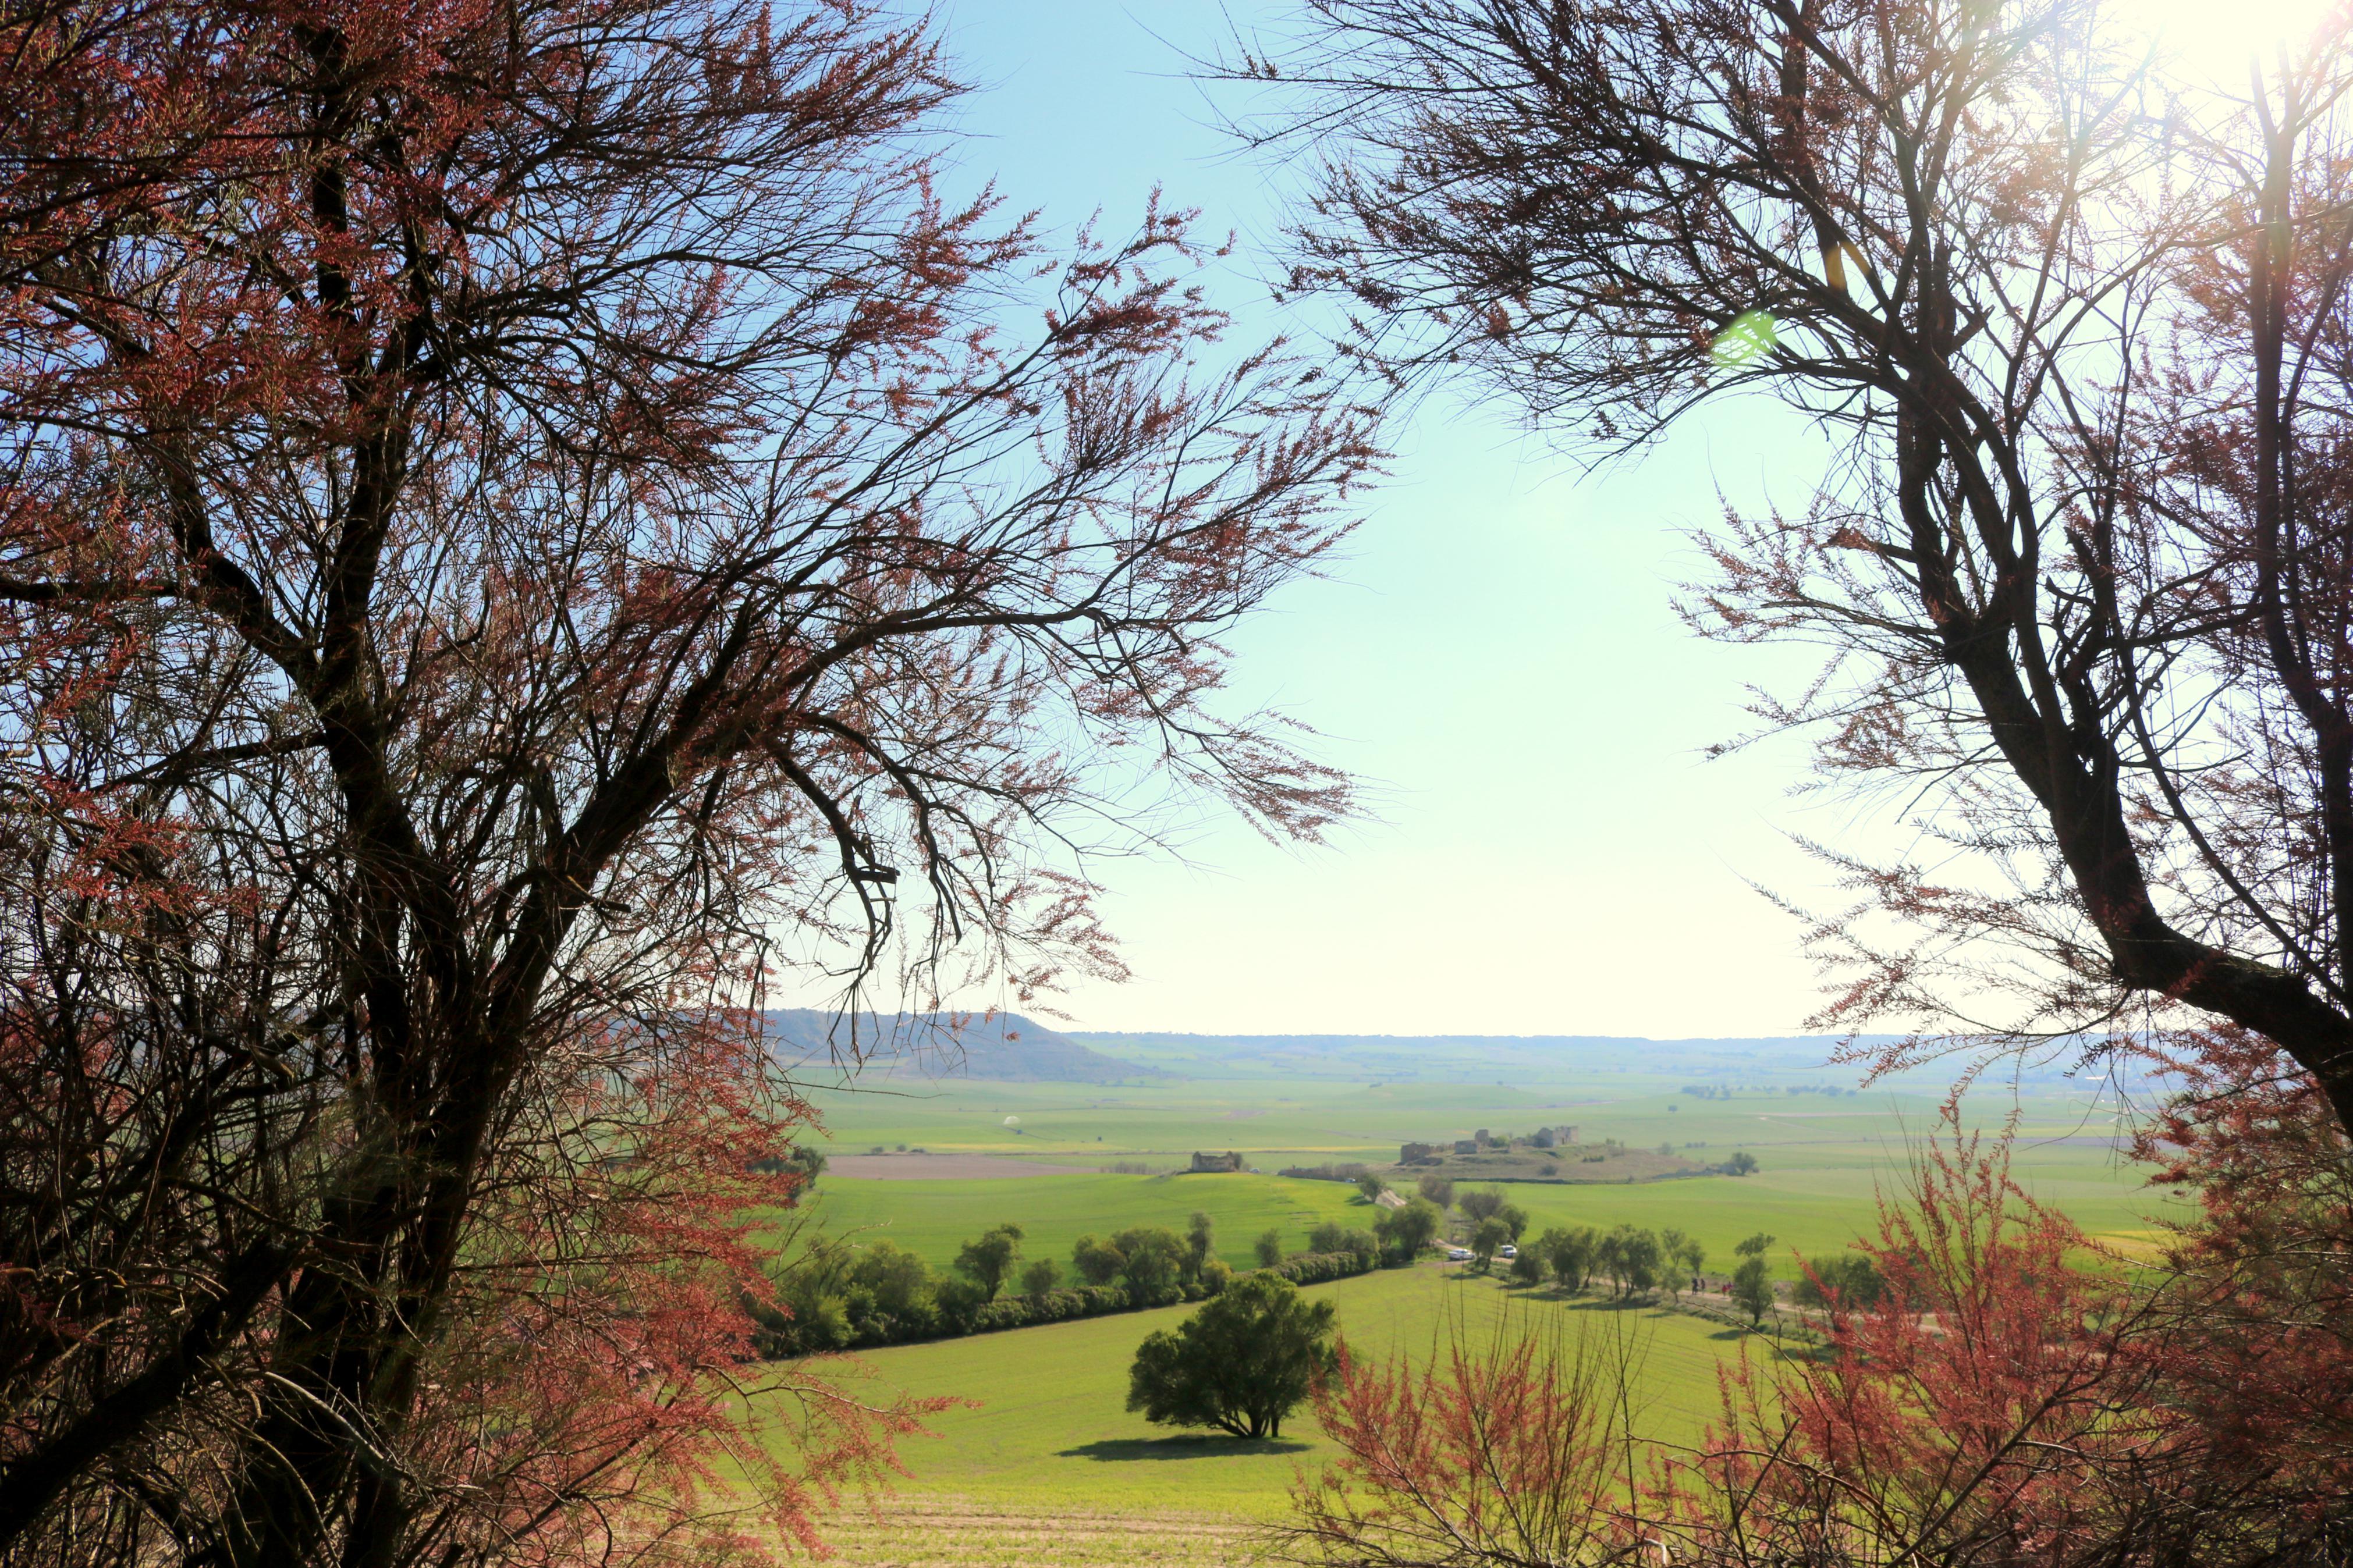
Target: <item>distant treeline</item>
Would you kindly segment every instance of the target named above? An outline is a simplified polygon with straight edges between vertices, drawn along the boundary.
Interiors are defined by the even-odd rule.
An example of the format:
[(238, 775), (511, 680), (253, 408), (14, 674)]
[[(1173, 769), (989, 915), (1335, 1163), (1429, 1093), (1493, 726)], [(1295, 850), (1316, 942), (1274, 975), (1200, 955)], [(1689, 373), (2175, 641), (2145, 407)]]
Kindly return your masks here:
[(1278, 1172), (1281, 1177), (1357, 1184), (1372, 1173), (1368, 1166), (1361, 1163), (1287, 1167)]
[(1716, 1084), (1686, 1084), (1680, 1089), (1682, 1094), (1705, 1100), (1731, 1099), (1735, 1094), (1780, 1094), (1792, 1095), (1817, 1094), (1830, 1097), (1854, 1096), (1859, 1092), (1852, 1088), (1836, 1085)]

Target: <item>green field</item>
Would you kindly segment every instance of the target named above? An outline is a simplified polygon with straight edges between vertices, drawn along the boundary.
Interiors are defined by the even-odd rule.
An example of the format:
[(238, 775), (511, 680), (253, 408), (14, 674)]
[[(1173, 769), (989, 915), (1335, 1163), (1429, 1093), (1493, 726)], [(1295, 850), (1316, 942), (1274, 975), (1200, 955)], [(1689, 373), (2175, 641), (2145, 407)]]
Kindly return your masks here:
[[(862, 1357), (880, 1386), (916, 1394), (955, 1394), (979, 1403), (935, 1417), (933, 1435), (903, 1446), (911, 1476), (878, 1526), (852, 1513), (839, 1520), (847, 1562), (1017, 1562), (1039, 1523), (1077, 1510), (1111, 1519), (1148, 1520), (1175, 1538), (1214, 1544), (1217, 1562), (1236, 1554), (1234, 1528), (1281, 1517), (1298, 1474), (1329, 1462), (1335, 1451), (1303, 1413), (1280, 1441), (1249, 1443), (1217, 1436), (1173, 1436), (1124, 1411), (1127, 1363), (1143, 1337), (1196, 1309), (1182, 1307), (871, 1352)], [(1775, 1353), (1769, 1342), (1675, 1312), (1505, 1289), (1495, 1281), (1423, 1265), (1310, 1288), (1338, 1306), (1342, 1332), (1358, 1353), (1379, 1358), (1399, 1352), (1419, 1360), (1452, 1334), (1556, 1329), (1588, 1338), (1596, 1353), (1625, 1355), (1640, 1436), (1683, 1445), (1695, 1439), (1718, 1408), (1717, 1366), (1725, 1355)], [(936, 1559), (914, 1555), (909, 1514), (946, 1552)], [(1112, 1548), (1116, 1531), (1074, 1556), (1034, 1561), (1132, 1561), (1084, 1554)], [(991, 1543), (979, 1555), (964, 1555), (978, 1538)]]
[[(1762, 1229), (1805, 1254), (1841, 1249), (1873, 1226), (1874, 1192), (1900, 1176), (1908, 1142), (1935, 1129), (1938, 1095), (1917, 1089), (1831, 1097), (1753, 1089), (1706, 1100), (1678, 1093), (1680, 1078), (1615, 1071), (1521, 1085), (1432, 1082), (1370, 1085), (1331, 1079), (1179, 1080), (1140, 1086), (955, 1082), (881, 1077), (855, 1090), (815, 1092), (834, 1153), (899, 1148), (1005, 1156), (1079, 1169), (1124, 1160), (1163, 1170), (1184, 1165), (1193, 1151), (1237, 1151), (1261, 1172), (1298, 1163), (1395, 1161), (1398, 1143), (1572, 1122), (1587, 1143), (1612, 1138), (1637, 1149), (1670, 1144), (1696, 1163), (1716, 1163), (1736, 1150), (1754, 1153), (1763, 1168), (1753, 1177), (1695, 1176), (1640, 1184), (1513, 1184), (1512, 1195), (1536, 1225), (1629, 1223), (1688, 1230), (1722, 1261), (1737, 1239)], [(1240, 1265), (1258, 1232), (1274, 1225), (1298, 1243), (1324, 1216), (1366, 1224), (1368, 1213), (1342, 1185), (1243, 1176), (1072, 1174), (975, 1181), (887, 1182), (829, 1176), (820, 1184), (828, 1226), (880, 1233), (944, 1265), (961, 1241), (1004, 1219), (1031, 1230), (1030, 1255), (1064, 1257), (1077, 1235), (1141, 1223), (1178, 1225), (1197, 1207), (1217, 1218), (1220, 1252)], [(2067, 1213), (2091, 1235), (2133, 1247), (2168, 1205), (2112, 1146), (2113, 1113), (2081, 1091), (2049, 1086), (2032, 1092), (1977, 1092), (1968, 1103), (1975, 1124), (1989, 1129), (2016, 1119), (2013, 1172), (2029, 1192)]]
[[(1025, 1227), (1027, 1257), (1067, 1259), (1078, 1236), (1212, 1215), (1220, 1255), (1246, 1268), (1257, 1235), (1273, 1226), (1294, 1251), (1321, 1219), (1367, 1226), (1374, 1211), (1346, 1184), (1274, 1176), (1284, 1164), (1395, 1161), (1398, 1144), (1574, 1123), (1581, 1142), (1672, 1147), (1696, 1166), (1746, 1150), (1762, 1163), (1758, 1174), (1578, 1184), (1514, 1183), (1508, 1191), (1537, 1230), (1555, 1225), (1678, 1226), (1702, 1241), (1715, 1268), (1729, 1268), (1734, 1242), (1758, 1230), (1777, 1236), (1777, 1274), (1796, 1277), (1791, 1253), (1836, 1252), (1873, 1226), (1875, 1193), (1900, 1181), (1908, 1144), (1935, 1127), (1941, 1084), (1831, 1095), (1838, 1069), (1714, 1070), (1701, 1081), (1732, 1080), (1728, 1095), (1683, 1095), (1692, 1068), (1510, 1062), (1515, 1082), (1482, 1081), (1476, 1055), (1417, 1060), (1423, 1076), (1404, 1081), (1353, 1081), (1344, 1072), (1215, 1074), (1214, 1060), (1166, 1055), (1192, 1076), (1114, 1084), (941, 1081), (884, 1074), (814, 1093), (836, 1156), (906, 1147), (1068, 1167), (1066, 1174), (995, 1174), (993, 1163), (967, 1163), (955, 1179), (883, 1180), (833, 1170), (819, 1180), (808, 1217), (856, 1243), (885, 1237), (945, 1269), (963, 1242), (1008, 1219)], [(905, 1447), (912, 1479), (878, 1518), (847, 1513), (834, 1522), (844, 1562), (873, 1565), (1196, 1565), (1254, 1561), (1254, 1530), (1281, 1514), (1300, 1468), (1325, 1462), (1330, 1448), (1304, 1416), (1279, 1445), (1158, 1432), (1123, 1409), (1128, 1362), (1144, 1335), (1191, 1309), (1174, 1309), (869, 1352), (863, 1359), (884, 1386), (973, 1399)], [(1344, 1332), (1363, 1352), (1428, 1352), (1452, 1312), (1482, 1332), (1503, 1321), (1603, 1335), (1633, 1353), (1646, 1437), (1687, 1444), (1716, 1409), (1718, 1368), (1726, 1354), (1772, 1353), (1769, 1342), (1683, 1313), (1522, 1292), (1425, 1265), (1314, 1288), (1338, 1304)], [(1984, 1129), (2014, 1123), (2013, 1172), (2023, 1186), (2122, 1254), (2145, 1249), (2169, 1205), (2116, 1150), (2113, 1101), (2062, 1079), (1972, 1092), (1968, 1120)], [(1168, 1171), (1198, 1151), (1237, 1151), (1261, 1173), (1140, 1175), (1097, 1170), (1118, 1160)]]

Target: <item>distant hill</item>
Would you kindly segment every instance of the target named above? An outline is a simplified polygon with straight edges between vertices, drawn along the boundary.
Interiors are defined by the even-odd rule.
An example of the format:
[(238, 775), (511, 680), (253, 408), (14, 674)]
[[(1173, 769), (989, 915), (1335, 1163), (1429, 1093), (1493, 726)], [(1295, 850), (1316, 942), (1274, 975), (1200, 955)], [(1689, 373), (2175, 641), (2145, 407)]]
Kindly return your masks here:
[(989, 1080), (1101, 1083), (1173, 1077), (1167, 1070), (1105, 1055), (1021, 1016), (1007, 1013), (991, 1018), (961, 1014), (846, 1015), (814, 1009), (781, 1009), (764, 1014), (764, 1026), (776, 1054), (786, 1060), (815, 1067), (847, 1066), (854, 1055), (867, 1071), (914, 1072), (925, 1077)]
[[(1332, 1078), (1393, 1082), (1524, 1083), (1614, 1072), (1688, 1076), (1694, 1082), (1853, 1084), (1860, 1069), (1829, 1062), (1841, 1041), (1832, 1036), (1656, 1039), (1626, 1037), (1313, 1035), (1219, 1036), (1076, 1031), (1076, 1043), (1133, 1064), (1163, 1068), (1191, 1079)], [(1957, 1063), (1934, 1064), (1883, 1082), (1940, 1090), (1949, 1083)], [(2061, 1048), (2047, 1061), (2030, 1063), (2018, 1074), (2021, 1082), (2061, 1079), (2073, 1054)], [(1869, 1037), (1861, 1045), (1893, 1044), (1894, 1037)]]

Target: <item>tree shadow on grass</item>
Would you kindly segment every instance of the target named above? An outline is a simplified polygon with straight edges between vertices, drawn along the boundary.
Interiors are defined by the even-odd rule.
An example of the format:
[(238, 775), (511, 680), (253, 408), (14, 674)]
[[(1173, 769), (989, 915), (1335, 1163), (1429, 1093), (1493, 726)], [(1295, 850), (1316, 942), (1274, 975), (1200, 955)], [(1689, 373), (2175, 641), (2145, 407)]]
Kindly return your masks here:
[(1285, 1439), (1241, 1439), (1221, 1435), (1195, 1435), (1160, 1438), (1103, 1439), (1058, 1451), (1057, 1457), (1082, 1458), (1103, 1461), (1169, 1460), (1245, 1455), (1303, 1453), (1309, 1448), (1307, 1443)]

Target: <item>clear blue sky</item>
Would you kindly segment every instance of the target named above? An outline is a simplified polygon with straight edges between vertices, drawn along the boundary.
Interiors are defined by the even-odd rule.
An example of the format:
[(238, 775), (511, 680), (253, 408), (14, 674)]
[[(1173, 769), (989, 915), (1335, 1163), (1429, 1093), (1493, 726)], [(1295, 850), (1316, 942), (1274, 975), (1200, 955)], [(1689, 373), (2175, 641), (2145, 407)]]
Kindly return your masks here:
[[(1099, 868), (1113, 889), (1106, 910), (1136, 976), (1124, 986), (1079, 985), (1059, 1005), (1086, 1027), (1226, 1033), (1334, 1031), (1734, 1035), (1796, 1032), (1817, 997), (1792, 925), (1749, 886), (1815, 893), (1821, 876), (1786, 837), (1849, 834), (1848, 811), (1788, 799), (1803, 758), (1791, 742), (1704, 763), (1700, 749), (1741, 729), (1740, 684), (1762, 673), (1794, 677), (1803, 659), (1697, 643), (1671, 613), (1672, 586), (1693, 564), (1684, 531), (1716, 516), (1718, 494), (1802, 503), (1820, 449), (1808, 434), (1765, 412), (1732, 412), (1688, 429), (1637, 466), (1582, 477), (1521, 430), (1509, 409), (1482, 409), (1453, 398), (1394, 433), (1399, 459), (1332, 580), (1297, 585), (1239, 637), (1238, 697), (1271, 699), (1324, 733), (1323, 755), (1372, 784), (1377, 816), (1321, 850), (1279, 849), (1233, 822), (1205, 820), (1183, 860), (1122, 860)], [(1008, 199), (1068, 229), (1098, 206), (1120, 226), (1155, 186), (1241, 243), (1211, 284), (1250, 340), (1284, 326), (1260, 281), (1281, 211), (1264, 167), (1232, 157), (1179, 57), (1279, 6), (1166, 0), (1135, 10), (1092, 0), (955, 0), (943, 13), (962, 70), (984, 89), (965, 104), (965, 177), (996, 176)]]
[[(1897, 853), (1911, 838), (1894, 813), (1788, 794), (1804, 774), (1801, 745), (1785, 738), (1723, 761), (1702, 762), (1702, 748), (1743, 730), (1743, 682), (1789, 685), (1810, 668), (1801, 651), (1723, 648), (1696, 641), (1671, 614), (1672, 586), (1695, 568), (1686, 534), (1734, 503), (1803, 505), (1824, 454), (1819, 438), (1767, 407), (1719, 409), (1641, 460), (1598, 477), (1575, 472), (1504, 409), (1453, 397), (1393, 434), (1398, 462), (1332, 580), (1298, 585), (1238, 638), (1240, 699), (1276, 701), (1324, 734), (1324, 755), (1369, 782), (1378, 815), (1318, 851), (1271, 847), (1234, 822), (1205, 820), (1179, 860), (1125, 860), (1098, 868), (1113, 889), (1106, 911), (1136, 976), (1124, 986), (1079, 985), (1060, 1005), (1082, 1026), (1207, 1032), (1595, 1033), (1662, 1037), (1794, 1033), (1819, 999), (1793, 924), (1752, 883), (1819, 905), (1838, 898), (1791, 835)], [(1099, 207), (1114, 227), (1133, 217), (1155, 185), (1240, 244), (1213, 281), (1246, 342), (1286, 329), (1262, 285), (1281, 220), (1280, 175), (1236, 156), (1216, 132), (1183, 56), (1210, 53), (1233, 29), (1278, 26), (1288, 0), (944, 0), (942, 16), (964, 74), (982, 89), (964, 107), (963, 179), (996, 177), (1008, 200), (1067, 231)], [(2132, 12), (2233, 83), (2255, 49), (2316, 16), (2320, 0), (2145, 0)]]

